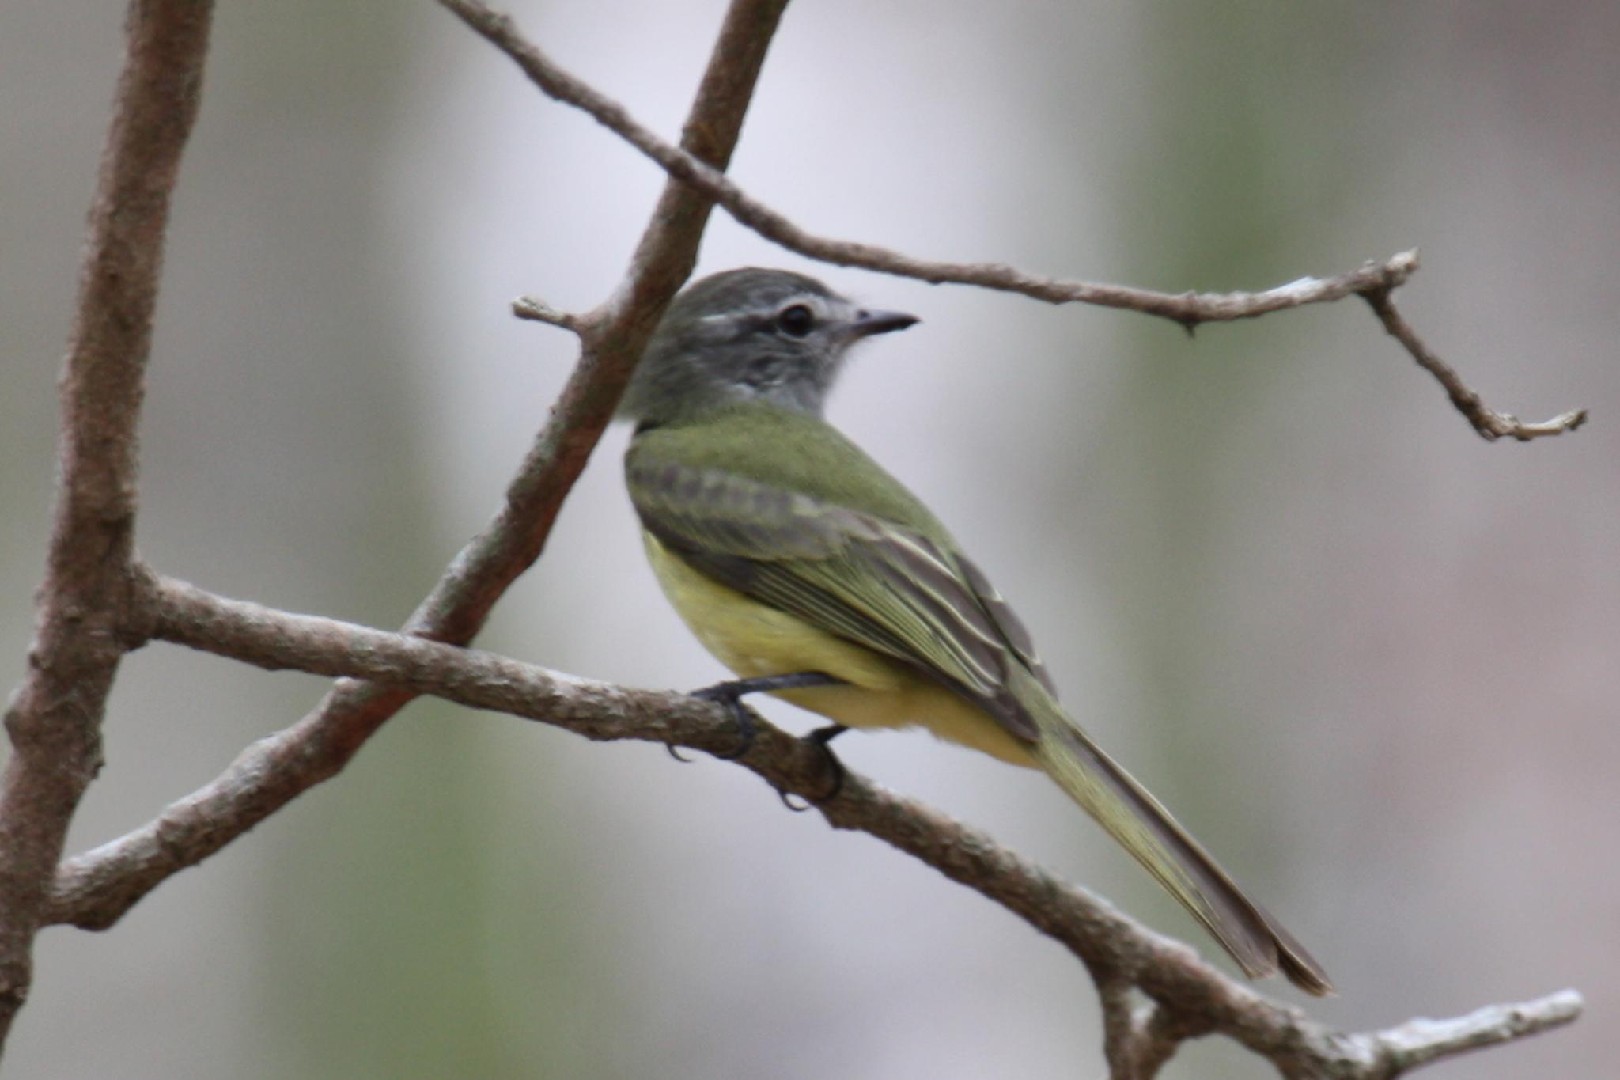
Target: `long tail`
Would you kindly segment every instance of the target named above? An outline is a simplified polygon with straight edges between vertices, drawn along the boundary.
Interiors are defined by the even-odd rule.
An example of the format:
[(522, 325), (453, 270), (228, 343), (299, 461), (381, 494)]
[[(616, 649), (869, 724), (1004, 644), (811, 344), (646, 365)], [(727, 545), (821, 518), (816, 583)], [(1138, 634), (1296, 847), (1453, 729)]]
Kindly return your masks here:
[(1218, 940), (1249, 977), (1256, 978), (1279, 972), (1302, 991), (1319, 996), (1333, 993), (1333, 986), (1320, 966), (1294, 937), (1243, 892), (1233, 880), (1151, 794), (1099, 748), (1043, 693), (1036, 691), (1026, 703), (1042, 734), (1034, 754), (1045, 771), (1120, 843)]

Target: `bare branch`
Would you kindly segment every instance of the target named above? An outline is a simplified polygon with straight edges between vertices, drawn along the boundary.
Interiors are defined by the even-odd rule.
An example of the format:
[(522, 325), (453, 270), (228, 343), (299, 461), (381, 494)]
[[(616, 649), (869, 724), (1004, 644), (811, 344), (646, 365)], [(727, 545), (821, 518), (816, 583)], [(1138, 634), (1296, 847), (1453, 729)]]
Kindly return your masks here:
[[(743, 225), (811, 258), (931, 281), (978, 285), (1056, 302), (1082, 302), (1142, 312), (1193, 326), (1360, 295), (1485, 437), (1535, 438), (1579, 427), (1584, 411), (1529, 425), (1487, 409), (1405, 324), (1389, 297), (1418, 267), (1414, 251), (1325, 280), (1308, 278), (1257, 293), (1167, 293), (1037, 277), (1000, 264), (941, 263), (807, 233), (737, 188), (724, 174), (786, 0), (733, 0), (677, 148), (642, 128), (616, 103), (552, 64), (505, 19), (474, 0), (439, 1), (513, 58), (550, 95), (584, 110), (660, 164), (670, 179), (614, 296), (585, 315), (520, 301), (517, 313), (574, 332), (582, 341), (579, 364), (492, 522), (460, 553), (399, 635), (221, 599), (133, 564), (137, 424), (170, 193), (197, 104), (211, 8), (195, 0), (132, 0), (127, 58), (92, 219), (77, 322), (63, 381), (62, 468), (56, 520), (29, 673), (6, 716), (15, 751), (0, 782), (0, 1040), (29, 988), (32, 938), (46, 921), (108, 927), (171, 874), (203, 860), (312, 786), (337, 773), (380, 725), (418, 693), (543, 721), (597, 740), (643, 739), (725, 753), (736, 734), (724, 711), (683, 695), (633, 691), (577, 679), (449, 643), (470, 642), (510, 583), (539, 557), (561, 505), (594, 449), (635, 363), (672, 296), (691, 272), (709, 212), (718, 201)], [(1271, 1060), (1287, 1076), (1387, 1079), (1447, 1055), (1524, 1036), (1574, 1020), (1582, 1003), (1572, 992), (1446, 1021), (1413, 1022), (1380, 1034), (1336, 1034), (1220, 975), (1184, 946), (1156, 934), (959, 823), (852, 774), (820, 809), (831, 825), (874, 835), (990, 898), (1068, 948), (1091, 970), (1103, 994), (1110, 1064), (1117, 1076), (1150, 1080), (1186, 1038), (1219, 1031)], [(322, 703), (299, 723), (246, 749), (225, 773), (139, 830), (58, 866), (67, 825), (100, 761), (99, 723), (121, 655), (153, 636), (256, 664), (342, 677)], [(740, 762), (779, 790), (813, 800), (827, 789), (823, 751), (765, 724)]]
[(1136, 1048), (1141, 1038), (1142, 1016), (1134, 996), (1134, 988), (1128, 980), (1116, 977), (1095, 978), (1103, 1020), (1104, 1056), (1108, 1063), (1110, 1080), (1151, 1080), (1151, 1077), (1144, 1077), (1136, 1062)]
[(1390, 288), (1377, 288), (1362, 292), (1363, 296), (1390, 335), (1397, 339), (1418, 364), (1440, 382), (1454, 406), (1485, 440), (1491, 441), (1506, 436), (1522, 441), (1557, 435), (1576, 430), (1586, 422), (1588, 415), (1585, 409), (1571, 410), (1541, 423), (1525, 423), (1510, 414), (1500, 413), (1486, 406), (1478, 394), (1465, 385), (1458, 374), (1427, 346), (1396, 308)]
[(1488, 440), (1507, 434), (1522, 441), (1575, 430), (1586, 420), (1585, 410), (1572, 411), (1540, 424), (1527, 424), (1487, 408), (1451, 369), (1435, 358), (1396, 313), (1388, 297), (1419, 268), (1417, 250), (1406, 251), (1329, 278), (1308, 277), (1258, 292), (1172, 294), (1117, 285), (1041, 277), (1001, 263), (968, 263), (925, 260), (871, 244), (826, 238), (809, 232), (749, 194), (718, 170), (662, 139), (635, 120), (623, 106), (566, 71), (515, 30), (510, 20), (468, 0), (443, 0), (511, 58), (551, 98), (584, 111), (674, 176), (709, 196), (741, 224), (784, 248), (819, 261), (938, 283), (953, 283), (1015, 293), (1051, 303), (1084, 303), (1167, 318), (1191, 330), (1204, 323), (1244, 319), (1311, 304), (1335, 302), (1357, 294), (1367, 299), (1391, 334), (1398, 338), (1418, 363), (1440, 380), (1454, 404)]
[[(1103, 993), (1114, 1074), (1150, 1080), (1184, 1039), (1211, 1032), (1232, 1037), (1292, 1076), (1383, 1080), (1450, 1054), (1547, 1030), (1577, 1018), (1582, 1001), (1570, 991), (1520, 1006), (1494, 1007), (1454, 1021), (1409, 1023), (1383, 1033), (1344, 1036), (1223, 976), (1185, 946), (1146, 929), (1100, 899), (1049, 874), (977, 831), (849, 772), (835, 797), (817, 806), (834, 827), (866, 832), (921, 860), (994, 901), (1070, 949), (1094, 974)], [(724, 755), (735, 748), (735, 726), (724, 709), (688, 695), (631, 690), (570, 677), (503, 657), (318, 617), (294, 615), (212, 595), (181, 582), (143, 575), (141, 592), (157, 637), (264, 667), (366, 679), (551, 724), (592, 739), (656, 741)], [(51, 919), (94, 928), (110, 924), (134, 901), (126, 884), (146, 873), (142, 845), (119, 841), (80, 856), (61, 868)], [(827, 789), (823, 749), (758, 720), (759, 733), (738, 763), (780, 790), (811, 799)], [(182, 803), (148, 826), (178, 864), (190, 865), (211, 852), (210, 842), (184, 819), (196, 807)], [(233, 781), (253, 791), (262, 781), (246, 768), (234, 770)], [(1151, 1010), (1133, 1007), (1132, 986), (1152, 1000)], [(214, 828), (233, 828), (229, 819), (213, 818)]]
[[(693, 266), (710, 205), (706, 197), (671, 179), (653, 213), (624, 281), (608, 304), (588, 314), (566, 317), (583, 342), (581, 359), (546, 424), (508, 488), (504, 504), (482, 532), (460, 551), (405, 625), (405, 633), (438, 641), (464, 643), (474, 638), (497, 599), (539, 556), (562, 504), (606, 426), (635, 361), (668, 302)], [(336, 775), (371, 736), (415, 695), (397, 685), (384, 687), (342, 680), (297, 724), (247, 747), (222, 775), (169, 807), (157, 820), (97, 850), (120, 858), (73, 862), (80, 882), (94, 880), (101, 896), (117, 896), (81, 925), (105, 927), (169, 876), (207, 857), (259, 823), (304, 791)], [(733, 0), (687, 121), (689, 149), (709, 160), (724, 164), (733, 150), (767, 50), (786, 0)], [(447, 0), (453, 10), (480, 8)]]
[(1208, 1018), (1197, 1013), (1167, 1008), (1150, 1001), (1139, 1001), (1132, 983), (1121, 978), (1105, 976), (1096, 979), (1104, 1020), (1104, 1049), (1111, 1080), (1154, 1080), (1185, 1040), (1206, 1034), (1211, 1030)]
[(516, 30), (510, 19), (469, 0), (441, 0), (511, 58), (546, 95), (583, 111), (680, 180), (712, 198), (738, 222), (783, 247), (819, 261), (939, 283), (973, 285), (1055, 303), (1080, 302), (1165, 317), (1190, 328), (1205, 322), (1230, 321), (1309, 304), (1335, 301), (1370, 289), (1398, 287), (1417, 268), (1416, 252), (1406, 252), (1329, 279), (1306, 278), (1257, 293), (1165, 293), (1114, 285), (1040, 277), (1003, 264), (926, 261), (871, 244), (825, 238), (808, 232), (740, 188), (719, 170), (663, 139), (641, 124), (619, 103), (562, 68)]
[(584, 321), (577, 315), (559, 310), (536, 298), (524, 296), (512, 302), (513, 315), (520, 319), (539, 322), (565, 330), (577, 335), (581, 334), (585, 326)]
[[(370, 691), (391, 704), (428, 692), (473, 708), (497, 710), (543, 721), (598, 740), (643, 739), (723, 753), (736, 743), (735, 727), (725, 710), (682, 694), (632, 691), (562, 675), (487, 653), (316, 617), (290, 615), (248, 603), (221, 599), (184, 583), (151, 577), (143, 574), (142, 600), (155, 636), (269, 669), (293, 669), (346, 678), (339, 686)], [(112, 925), (152, 888), (179, 870), (198, 863), (253, 826), (309, 783), (308, 774), (333, 775), (352, 753), (317, 713), (297, 725), (249, 747), (229, 770), (203, 790), (167, 808), (159, 818), (124, 837), (67, 861), (57, 876), (50, 920), (98, 930)], [(745, 761), (781, 789), (809, 796), (826, 789), (825, 756), (766, 724)]]
[[(538, 558), (561, 506), (609, 421), (635, 362), (668, 302), (692, 270), (710, 209), (709, 199), (672, 180), (665, 188), (613, 300), (586, 315), (563, 315), (537, 302), (527, 312), (570, 330), (582, 337), (582, 355), (554, 410), (507, 492), (506, 504), (480, 535), (460, 552), (438, 585), (408, 621), (406, 631), (442, 641), (467, 642), (480, 629), (496, 599)], [(687, 120), (685, 142), (690, 153), (724, 167), (733, 152), (763, 61), (787, 0), (734, 0), (725, 18)], [(469, 22), (488, 10), (465, 0), (442, 0), (443, 5)]]
[(61, 425), (56, 506), (45, 577), (37, 599), (36, 631), (26, 678), (10, 703), (5, 720), (13, 750), (0, 785), (0, 1042), (31, 985), (31, 951), (72, 816), (101, 763), (100, 726), (121, 655), (140, 631), (131, 627), (129, 575), (136, 507), (137, 433), (170, 201), (183, 149), (197, 113), (213, 5), (195, 0), (134, 0), (126, 15), (126, 54), (90, 217), (77, 311), (60, 386)]
[(1584, 1006), (1580, 993), (1567, 989), (1533, 1001), (1516, 1004), (1487, 1006), (1465, 1016), (1447, 1020), (1416, 1019), (1384, 1031), (1350, 1037), (1365, 1046), (1373, 1057), (1384, 1064), (1386, 1075), (1391, 1077), (1460, 1053), (1500, 1044), (1568, 1024), (1578, 1018)]

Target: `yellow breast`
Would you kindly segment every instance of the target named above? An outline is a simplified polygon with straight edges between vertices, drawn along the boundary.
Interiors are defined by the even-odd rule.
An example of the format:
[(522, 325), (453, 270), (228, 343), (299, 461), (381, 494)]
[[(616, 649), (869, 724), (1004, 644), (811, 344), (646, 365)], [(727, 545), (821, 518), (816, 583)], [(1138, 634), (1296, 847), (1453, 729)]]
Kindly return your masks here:
[(842, 680), (846, 685), (785, 691), (775, 695), (848, 727), (871, 728), (923, 727), (943, 739), (973, 748), (1014, 764), (1036, 767), (1027, 749), (978, 706), (900, 662), (819, 629), (790, 614), (767, 606), (698, 572), (644, 531), (643, 540), (649, 561), (668, 599), (701, 643), (730, 670), (742, 677), (817, 671)]

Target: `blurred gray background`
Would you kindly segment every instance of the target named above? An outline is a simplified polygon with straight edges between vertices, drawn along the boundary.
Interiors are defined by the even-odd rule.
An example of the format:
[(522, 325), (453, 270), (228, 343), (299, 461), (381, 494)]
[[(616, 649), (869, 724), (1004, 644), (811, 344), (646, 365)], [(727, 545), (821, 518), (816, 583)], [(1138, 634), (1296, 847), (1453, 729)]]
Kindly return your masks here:
[[(744, 185), (809, 228), (938, 257), (1001, 259), (1043, 272), (1175, 289), (1257, 289), (1421, 245), (1426, 269), (1399, 297), (1420, 329), (1495, 406), (1533, 419), (1587, 405), (1589, 430), (1530, 446), (1482, 443), (1355, 301), (1185, 334), (1140, 317), (827, 269), (839, 289), (924, 320), (856, 360), (831, 415), (930, 501), (1026, 616), (1072, 708), (1315, 950), (1343, 990), (1312, 1013), (1355, 1030), (1578, 986), (1590, 1011), (1576, 1027), (1435, 1072), (1482, 1078), (1610, 1075), (1620, 1048), (1620, 792), (1620, 468), (1620, 5), (1080, 3), (828, 0), (794, 6), (773, 51), (733, 172)], [(36, 988), (4, 1061), (11, 1077), (1091, 1077), (1102, 1073), (1093, 989), (1069, 956), (997, 908), (874, 842), (786, 812), (757, 779), (709, 760), (682, 767), (651, 745), (596, 746), (536, 725), (419, 702), (393, 722), (347, 771), (208, 863), (167, 883), (110, 933), (46, 932)], [(544, 101), (498, 56), (431, 4), (223, 3), (202, 116), (178, 192), (145, 424), (141, 552), (159, 568), (235, 597), (394, 627), (488, 514), (566, 375), (571, 342), (506, 312), (520, 292), (582, 309), (612, 288), (663, 177), (583, 117)], [(0, 20), (0, 651), (20, 677), (50, 511), (56, 375), (120, 41), (112, 4), (9, 5)], [(721, 676), (655, 594), (619, 482), (616, 430), (570, 501), (546, 558), (502, 605), (482, 645), (565, 671), (644, 686), (698, 687)], [(324, 685), (153, 646), (128, 661), (108, 718), (108, 763), (71, 836), (77, 850), (136, 826), (313, 704)], [(841, 741), (849, 764), (966, 819), (1209, 953), (1209, 942), (1046, 781), (912, 734)], [(542, 46), (665, 133), (678, 129), (723, 4), (602, 1), (515, 9)], [(806, 268), (716, 215), (701, 269), (760, 262)], [(1229, 1045), (1188, 1048), (1169, 1077), (1271, 1075)]]

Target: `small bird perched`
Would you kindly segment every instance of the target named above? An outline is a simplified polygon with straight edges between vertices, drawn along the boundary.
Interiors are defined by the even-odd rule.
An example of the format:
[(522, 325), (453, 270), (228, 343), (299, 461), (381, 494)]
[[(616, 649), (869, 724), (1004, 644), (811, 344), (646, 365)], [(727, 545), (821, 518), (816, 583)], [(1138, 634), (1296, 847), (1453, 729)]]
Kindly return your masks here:
[(678, 294), (659, 326), (624, 396), (618, 415), (637, 424), (625, 461), (627, 484), (652, 567), (670, 601), (705, 647), (741, 678), (740, 691), (769, 690), (844, 727), (893, 728), (917, 726), (1005, 761), (1044, 770), (1205, 926), (1250, 978), (1279, 972), (1308, 994), (1330, 994), (1331, 982), (1308, 952), (1230, 878), (1152, 795), (1103, 752), (1065, 712), (1022, 623), (923, 503), (822, 418), (824, 401), (853, 344), (916, 324), (913, 315), (862, 309), (810, 277), (781, 270), (745, 268), (708, 276)]

